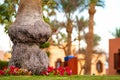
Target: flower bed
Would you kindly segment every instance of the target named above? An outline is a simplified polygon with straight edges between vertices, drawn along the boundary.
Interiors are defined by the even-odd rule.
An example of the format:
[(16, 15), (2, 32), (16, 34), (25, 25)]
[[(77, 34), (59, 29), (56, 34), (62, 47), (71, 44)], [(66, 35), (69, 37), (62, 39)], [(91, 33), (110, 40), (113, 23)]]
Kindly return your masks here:
[[(72, 75), (72, 70), (68, 67), (60, 67), (58, 68), (48, 67), (48, 70), (41, 72), (40, 75), (47, 75), (45, 76), (53, 75), (57, 75), (61, 76), (68, 75)], [(10, 68), (5, 68), (2, 70), (0, 70), (0, 75), (32, 75), (32, 72), (27, 70), (28, 69), (20, 69), (16, 67), (12, 66), (8, 67)]]
[(67, 75), (72, 75), (72, 70), (68, 67), (60, 67), (58, 68), (48, 67), (48, 70), (46, 71), (44, 71), (40, 74), (45, 75), (58, 75), (62, 76)]

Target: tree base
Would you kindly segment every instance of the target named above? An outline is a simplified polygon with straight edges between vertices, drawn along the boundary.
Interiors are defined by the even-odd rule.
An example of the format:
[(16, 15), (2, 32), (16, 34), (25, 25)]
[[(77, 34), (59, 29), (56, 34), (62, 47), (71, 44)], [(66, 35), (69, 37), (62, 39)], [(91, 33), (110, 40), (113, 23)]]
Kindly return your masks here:
[(27, 69), (27, 70), (32, 72), (32, 74), (41, 74), (39, 73), (47, 69), (48, 67), (49, 61), (48, 63), (48, 58), (46, 54), (46, 53), (41, 50), (40, 49), (38, 45), (31, 43), (25, 43), (27, 44), (23, 43), (25, 44), (21, 43), (18, 43), (14, 45), (13, 48), (12, 57), (9, 63), (9, 66), (14, 66), (20, 68)]

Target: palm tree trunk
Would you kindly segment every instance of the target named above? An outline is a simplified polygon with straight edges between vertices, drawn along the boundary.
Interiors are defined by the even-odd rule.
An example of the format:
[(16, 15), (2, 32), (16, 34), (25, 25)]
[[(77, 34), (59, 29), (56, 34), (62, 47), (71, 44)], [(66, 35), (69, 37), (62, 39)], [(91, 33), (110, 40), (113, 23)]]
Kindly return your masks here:
[(90, 75), (91, 73), (91, 64), (93, 49), (93, 40), (94, 36), (93, 38), (94, 34), (93, 36), (94, 32), (93, 30), (95, 29), (93, 29), (94, 23), (94, 15), (96, 11), (95, 9), (95, 5), (94, 4), (90, 4), (89, 8), (90, 6), (89, 11), (89, 30), (87, 38), (87, 50), (85, 58), (85, 73), (86, 75)]
[(66, 30), (68, 34), (67, 45), (67, 55), (65, 56), (68, 56), (72, 54), (71, 51), (71, 40), (72, 28), (73, 30), (72, 26), (72, 22), (69, 18), (68, 20), (67, 29)]
[(79, 40), (78, 47), (78, 52), (80, 55), (80, 41), (81, 41), (80, 30), (78, 33), (78, 42)]
[(67, 46), (68, 46), (67, 49), (67, 55), (71, 55), (71, 33), (68, 33), (68, 38), (67, 43), (68, 41)]
[(47, 41), (51, 34), (51, 31), (49, 25), (48, 25), (43, 21), (42, 16), (42, 12), (41, 1), (43, 0), (20, 0), (20, 3), (18, 11), (15, 22), (11, 25), (8, 31), (8, 33), (10, 37), (13, 42), (14, 45), (13, 46), (12, 57), (9, 63), (9, 66), (14, 66), (20, 68), (26, 69), (30, 71), (34, 74), (40, 74), (42, 71), (47, 69), (48, 65), (48, 58), (45, 52), (44, 52), (38, 47), (42, 44)]

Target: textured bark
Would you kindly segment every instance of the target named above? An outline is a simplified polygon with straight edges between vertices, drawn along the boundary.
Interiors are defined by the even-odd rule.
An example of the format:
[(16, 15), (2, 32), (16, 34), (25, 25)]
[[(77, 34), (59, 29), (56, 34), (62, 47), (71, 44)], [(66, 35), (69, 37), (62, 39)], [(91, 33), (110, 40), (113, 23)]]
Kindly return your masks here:
[(15, 22), (10, 27), (8, 31), (10, 37), (13, 42), (14, 45), (13, 46), (12, 57), (10, 61), (9, 66), (13, 65), (14, 66), (21, 68), (28, 69), (30, 72), (31, 70), (33, 74), (38, 74), (42, 71), (47, 69), (48, 65), (48, 58), (45, 52), (44, 52), (38, 47), (42, 44), (47, 41), (51, 34), (51, 30), (49, 26), (43, 21), (42, 16), (42, 9), (40, 3), (41, 5), (41, 0), (20, 0), (20, 3), (18, 11)]
[(90, 75), (91, 73), (91, 60), (93, 59), (91, 59), (93, 51), (93, 46), (94, 34), (94, 30), (93, 32), (94, 28), (93, 25), (94, 27), (94, 15), (96, 11), (95, 8), (95, 4), (90, 4), (89, 8), (90, 6), (89, 11), (89, 32), (87, 38), (87, 50), (85, 58), (85, 73), (86, 75)]
[(72, 25), (72, 21), (69, 19), (68, 18), (67, 29), (66, 30), (68, 35), (67, 42), (67, 51), (66, 56), (68, 56), (72, 54), (71, 51), (71, 45), (72, 41), (71, 40), (71, 36), (73, 28)]

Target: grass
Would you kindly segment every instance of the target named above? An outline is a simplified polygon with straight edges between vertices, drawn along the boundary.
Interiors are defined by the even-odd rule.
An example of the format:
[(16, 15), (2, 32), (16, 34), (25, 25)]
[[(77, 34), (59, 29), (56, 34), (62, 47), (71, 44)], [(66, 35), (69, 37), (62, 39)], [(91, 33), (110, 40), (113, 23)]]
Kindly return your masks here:
[(0, 80), (120, 80), (120, 76), (0, 76)]

